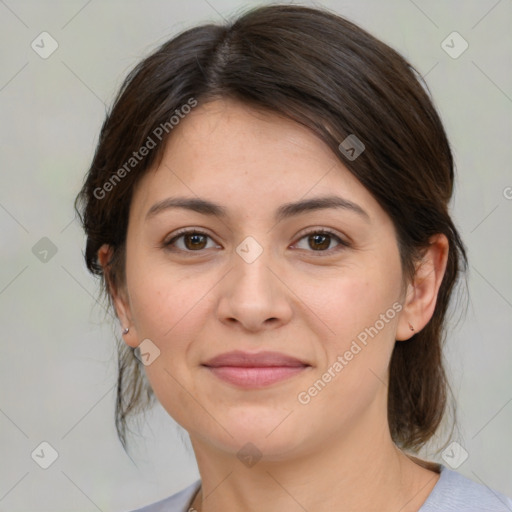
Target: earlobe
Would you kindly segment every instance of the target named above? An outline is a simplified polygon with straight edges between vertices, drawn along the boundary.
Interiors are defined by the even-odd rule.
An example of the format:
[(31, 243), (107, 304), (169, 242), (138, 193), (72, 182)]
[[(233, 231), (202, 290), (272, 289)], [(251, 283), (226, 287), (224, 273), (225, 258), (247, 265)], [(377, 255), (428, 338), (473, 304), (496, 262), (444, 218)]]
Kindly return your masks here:
[(128, 299), (124, 290), (118, 287), (112, 280), (108, 265), (111, 260), (113, 253), (113, 249), (107, 244), (103, 244), (98, 251), (98, 261), (102, 267), (108, 291), (115, 309), (116, 315), (119, 320), (121, 326), (123, 339), (130, 346), (137, 347), (137, 340), (133, 324), (131, 312)]
[(408, 286), (408, 291), (397, 327), (396, 340), (402, 341), (410, 339), (416, 333), (423, 329), (433, 316), (438, 294), (445, 273), (448, 258), (449, 244), (447, 237), (443, 234), (438, 234), (431, 237), (429, 246), (425, 251), (421, 260), (417, 266), (413, 281)]

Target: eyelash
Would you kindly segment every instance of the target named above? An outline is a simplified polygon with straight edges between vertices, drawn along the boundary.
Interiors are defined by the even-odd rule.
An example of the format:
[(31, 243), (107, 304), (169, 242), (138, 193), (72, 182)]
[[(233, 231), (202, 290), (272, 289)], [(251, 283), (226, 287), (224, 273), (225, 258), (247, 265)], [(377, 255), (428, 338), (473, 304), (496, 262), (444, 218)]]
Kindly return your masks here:
[[(326, 254), (330, 255), (334, 252), (336, 252), (352, 246), (348, 241), (342, 239), (334, 232), (328, 229), (324, 228), (322, 229), (312, 230), (303, 234), (298, 240), (299, 241), (314, 234), (328, 235), (335, 239), (339, 244), (335, 247), (330, 249), (314, 251), (315, 250), (307, 250), (307, 252), (311, 252), (315, 257), (319, 256), (320, 257)], [(195, 234), (205, 236), (211, 239), (213, 238), (206, 232), (196, 229), (185, 228), (185, 229), (179, 231), (169, 240), (163, 242), (162, 247), (163, 248), (174, 252), (179, 251), (187, 254), (200, 253), (206, 249), (202, 249), (195, 251), (191, 250), (175, 249), (171, 247), (178, 239), (188, 234)]]

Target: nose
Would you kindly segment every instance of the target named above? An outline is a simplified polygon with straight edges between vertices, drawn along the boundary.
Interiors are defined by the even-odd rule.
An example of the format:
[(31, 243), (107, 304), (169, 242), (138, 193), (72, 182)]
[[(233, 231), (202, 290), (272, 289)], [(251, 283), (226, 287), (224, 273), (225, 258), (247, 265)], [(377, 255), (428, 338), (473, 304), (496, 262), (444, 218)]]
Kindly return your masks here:
[(292, 316), (292, 305), (290, 299), (291, 292), (283, 282), (282, 277), (278, 279), (279, 272), (272, 267), (272, 263), (267, 256), (269, 252), (265, 250), (258, 258), (250, 263), (246, 261), (235, 252), (233, 254), (233, 268), (219, 284), (220, 297), (217, 308), (217, 314), (220, 321), (231, 326), (237, 326), (241, 329), (252, 332), (276, 328), (289, 322)]

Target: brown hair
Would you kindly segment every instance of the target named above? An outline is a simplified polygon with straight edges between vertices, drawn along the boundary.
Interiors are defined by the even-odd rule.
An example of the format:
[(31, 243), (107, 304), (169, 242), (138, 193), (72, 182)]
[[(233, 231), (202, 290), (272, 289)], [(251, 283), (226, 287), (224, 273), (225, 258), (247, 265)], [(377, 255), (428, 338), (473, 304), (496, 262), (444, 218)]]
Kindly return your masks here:
[[(101, 277), (102, 288), (112, 305), (109, 286), (122, 286), (124, 279), (124, 249), (131, 198), (138, 179), (161, 158), (167, 138), (172, 135), (171, 116), (183, 113), (183, 105), (220, 98), (233, 98), (260, 109), (283, 115), (311, 129), (375, 198), (394, 222), (404, 276), (410, 279), (414, 274), (414, 265), (434, 234), (443, 233), (449, 240), (448, 262), (433, 315), (428, 324), (408, 341), (396, 343), (391, 359), (388, 401), (388, 420), (392, 439), (400, 448), (417, 451), (434, 435), (445, 413), (449, 387), (444, 369), (442, 350), (445, 338), (446, 314), (459, 271), (467, 269), (466, 251), (448, 210), (454, 182), (453, 158), (442, 123), (416, 70), (394, 50), (351, 22), (326, 10), (290, 5), (274, 5), (253, 9), (225, 25), (208, 24), (189, 29), (164, 44), (136, 66), (126, 79), (103, 125), (93, 160), (75, 205), (87, 236), (85, 259), (89, 271)], [(116, 424), (119, 437), (125, 449), (127, 418), (149, 407), (154, 397), (134, 350), (118, 340), (119, 355)], [(351, 133), (365, 144), (365, 150), (357, 159), (349, 159), (339, 149), (340, 144)], [(98, 248), (108, 243), (114, 250), (105, 276), (97, 258)], [(159, 144), (138, 161), (130, 160), (139, 149), (148, 144), (149, 139)]]

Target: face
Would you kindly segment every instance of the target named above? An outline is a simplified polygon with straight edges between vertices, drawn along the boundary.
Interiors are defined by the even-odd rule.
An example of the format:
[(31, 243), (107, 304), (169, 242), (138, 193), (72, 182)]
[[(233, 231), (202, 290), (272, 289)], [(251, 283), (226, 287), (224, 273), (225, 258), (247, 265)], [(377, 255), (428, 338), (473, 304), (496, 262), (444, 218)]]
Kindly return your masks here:
[[(300, 124), (231, 101), (220, 100), (196, 107), (173, 131), (160, 166), (147, 172), (136, 188), (131, 205), (126, 248), (126, 283), (116, 299), (117, 311), (131, 330), (124, 340), (134, 348), (145, 340), (142, 349), (149, 364), (144, 368), (157, 398), (172, 417), (188, 431), (193, 442), (233, 455), (249, 441), (269, 460), (317, 450), (320, 444), (382, 426), (386, 421), (387, 371), (401, 318), (402, 274), (395, 231), (390, 218), (326, 145)], [(211, 358), (237, 350), (247, 357), (227, 359), (214, 364)], [(270, 359), (253, 359), (262, 352), (276, 352)], [(170, 202), (179, 198), (182, 206)]]

